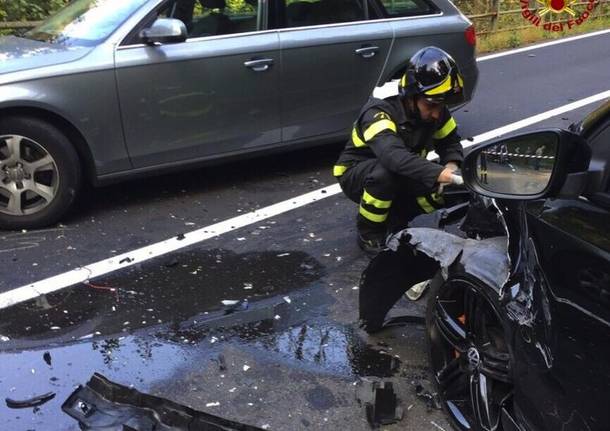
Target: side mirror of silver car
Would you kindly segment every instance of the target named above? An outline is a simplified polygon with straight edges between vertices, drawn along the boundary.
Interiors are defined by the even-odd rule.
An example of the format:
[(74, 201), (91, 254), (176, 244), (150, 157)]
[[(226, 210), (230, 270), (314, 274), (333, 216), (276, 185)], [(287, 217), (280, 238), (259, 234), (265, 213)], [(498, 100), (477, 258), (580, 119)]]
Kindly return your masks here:
[(180, 19), (164, 18), (159, 18), (148, 28), (141, 31), (139, 35), (142, 41), (147, 44), (166, 43), (177, 43), (184, 42), (187, 38), (187, 29), (184, 23)]
[(581, 137), (570, 132), (558, 129), (551, 129), (524, 134), (480, 145), (471, 150), (464, 161), (463, 174), (466, 185), (471, 190), (481, 195), (494, 198), (514, 200), (533, 200), (547, 197), (566, 196), (577, 196), (583, 191), (586, 184), (586, 172), (590, 157), (590, 149)]

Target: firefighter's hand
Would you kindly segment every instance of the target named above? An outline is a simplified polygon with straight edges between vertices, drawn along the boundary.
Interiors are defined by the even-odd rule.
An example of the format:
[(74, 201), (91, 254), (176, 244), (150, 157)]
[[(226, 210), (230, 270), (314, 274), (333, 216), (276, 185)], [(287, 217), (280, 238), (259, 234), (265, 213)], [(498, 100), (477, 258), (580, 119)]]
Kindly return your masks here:
[(447, 163), (446, 162), (445, 167), (454, 171), (457, 171), (459, 168), (458, 164), (455, 162), (451, 161)]
[(453, 169), (445, 168), (438, 177), (437, 182), (441, 184), (451, 184), (453, 181), (454, 171)]
[(447, 168), (445, 168), (438, 177), (437, 182), (441, 184), (450, 184), (461, 185), (463, 184), (463, 180), (461, 176), (454, 173), (454, 170)]

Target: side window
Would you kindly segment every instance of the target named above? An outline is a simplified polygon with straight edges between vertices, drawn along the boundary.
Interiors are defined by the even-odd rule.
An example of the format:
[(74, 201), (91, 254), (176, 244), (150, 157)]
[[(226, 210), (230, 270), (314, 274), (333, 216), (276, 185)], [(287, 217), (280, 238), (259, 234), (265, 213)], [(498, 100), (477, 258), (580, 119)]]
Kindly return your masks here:
[(362, 0), (285, 0), (283, 27), (298, 27), (320, 25), (365, 20), (365, 15)]
[(426, 1), (424, 0), (379, 0), (385, 12), (385, 17), (400, 17), (420, 15), (427, 14), (435, 12), (435, 8)]
[(257, 31), (258, 23), (259, 4), (258, 0), (176, 0), (168, 5), (160, 12), (159, 17), (166, 17), (179, 19), (184, 22), (187, 28), (189, 38), (193, 38)]

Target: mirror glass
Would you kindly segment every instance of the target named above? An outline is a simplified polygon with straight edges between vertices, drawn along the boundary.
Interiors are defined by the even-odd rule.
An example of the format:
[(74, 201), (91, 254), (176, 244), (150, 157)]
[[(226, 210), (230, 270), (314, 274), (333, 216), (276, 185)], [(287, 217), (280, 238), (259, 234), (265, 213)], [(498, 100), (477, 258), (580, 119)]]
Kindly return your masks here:
[(477, 177), (479, 184), (483, 189), (497, 193), (516, 195), (535, 195), (543, 192), (549, 184), (554, 167), (558, 148), (559, 139), (558, 135), (552, 132), (540, 132), (506, 140), (481, 148), (477, 160)]

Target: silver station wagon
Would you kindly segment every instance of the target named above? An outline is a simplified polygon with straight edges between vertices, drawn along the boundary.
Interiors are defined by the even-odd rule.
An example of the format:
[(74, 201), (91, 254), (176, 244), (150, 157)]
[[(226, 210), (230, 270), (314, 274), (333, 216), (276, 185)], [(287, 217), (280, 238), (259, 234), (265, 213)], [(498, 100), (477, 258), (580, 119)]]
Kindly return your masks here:
[(447, 0), (75, 0), (35, 29), (21, 35), (0, 38), (0, 229), (35, 228), (57, 222), (72, 205), (83, 182), (100, 185), (130, 177), (277, 150), (317, 145), (345, 138), (358, 111), (375, 87), (397, 78), (411, 55), (424, 46), (435, 45), (453, 54), (465, 78), (467, 99), (471, 99), (477, 80), (474, 26)]

